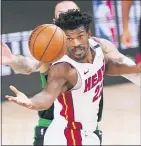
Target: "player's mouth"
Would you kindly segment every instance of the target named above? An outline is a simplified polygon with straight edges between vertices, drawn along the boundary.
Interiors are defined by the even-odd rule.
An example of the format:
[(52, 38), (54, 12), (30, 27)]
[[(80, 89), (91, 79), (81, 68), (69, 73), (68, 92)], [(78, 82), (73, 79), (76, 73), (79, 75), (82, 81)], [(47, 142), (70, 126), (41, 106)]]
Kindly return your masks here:
[(82, 58), (84, 53), (83, 51), (78, 51), (80, 52), (75, 52), (74, 54), (76, 58)]

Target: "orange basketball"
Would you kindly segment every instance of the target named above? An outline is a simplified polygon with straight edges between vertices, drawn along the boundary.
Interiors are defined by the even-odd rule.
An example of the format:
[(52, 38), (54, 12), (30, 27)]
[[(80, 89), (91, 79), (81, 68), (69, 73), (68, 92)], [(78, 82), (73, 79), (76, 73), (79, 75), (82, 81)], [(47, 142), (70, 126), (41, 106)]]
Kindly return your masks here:
[(34, 57), (38, 60), (42, 62), (49, 63), (55, 62), (56, 61), (63, 57), (63, 56), (66, 52), (66, 37), (62, 29), (56, 26), (57, 25), (49, 24), (44, 24), (35, 28), (32, 32), (29, 38), (29, 42), (28, 43), (30, 51), (33, 57)]

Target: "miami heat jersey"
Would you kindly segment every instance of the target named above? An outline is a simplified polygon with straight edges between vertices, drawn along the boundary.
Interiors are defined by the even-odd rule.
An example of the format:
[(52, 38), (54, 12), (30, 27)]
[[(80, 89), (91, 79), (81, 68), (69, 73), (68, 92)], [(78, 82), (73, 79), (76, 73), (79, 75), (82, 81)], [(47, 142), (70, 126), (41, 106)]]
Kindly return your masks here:
[(104, 60), (104, 56), (102, 50), (99, 45), (95, 50), (94, 47), (95, 46), (99, 44), (90, 38), (89, 43), (89, 44), (91, 48), (96, 54), (92, 64), (88, 63), (80, 63), (73, 60), (69, 57), (66, 55), (58, 61), (56, 63), (62, 62), (66, 62), (68, 63), (77, 70), (78, 77), (77, 82), (77, 83), (73, 89), (64, 93), (61, 93), (57, 99), (54, 103), (54, 118), (57, 122), (58, 121), (62, 119), (68, 128), (77, 129), (93, 130), (94, 131), (97, 125), (97, 116), (99, 108), (99, 103), (101, 98), (103, 85), (104, 65), (105, 67)]

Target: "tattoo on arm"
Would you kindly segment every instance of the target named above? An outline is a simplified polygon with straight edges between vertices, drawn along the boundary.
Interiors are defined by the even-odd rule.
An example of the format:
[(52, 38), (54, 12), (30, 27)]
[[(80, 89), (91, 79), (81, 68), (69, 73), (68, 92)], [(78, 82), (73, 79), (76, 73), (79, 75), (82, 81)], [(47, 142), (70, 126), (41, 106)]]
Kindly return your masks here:
[(17, 56), (16, 57), (15, 55), (14, 60), (11, 65), (10, 65), (13, 70), (19, 72), (23, 74), (29, 74), (37, 70), (40, 66), (41, 65), (40, 62), (31, 57), (26, 57), (19, 55)]

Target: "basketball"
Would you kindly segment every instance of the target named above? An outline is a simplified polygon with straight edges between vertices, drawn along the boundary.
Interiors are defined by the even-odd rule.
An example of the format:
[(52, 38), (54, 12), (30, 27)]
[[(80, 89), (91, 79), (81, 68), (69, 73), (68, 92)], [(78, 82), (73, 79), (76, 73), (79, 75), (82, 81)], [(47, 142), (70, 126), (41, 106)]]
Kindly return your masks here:
[(34, 58), (41, 62), (47, 63), (51, 63), (56, 61), (63, 57), (66, 52), (66, 38), (65, 34), (62, 29), (53, 24), (44, 24), (35, 28), (32, 32), (29, 38), (28, 45), (29, 45), (29, 49), (31, 53)]

